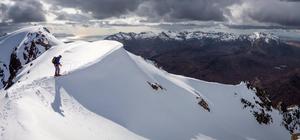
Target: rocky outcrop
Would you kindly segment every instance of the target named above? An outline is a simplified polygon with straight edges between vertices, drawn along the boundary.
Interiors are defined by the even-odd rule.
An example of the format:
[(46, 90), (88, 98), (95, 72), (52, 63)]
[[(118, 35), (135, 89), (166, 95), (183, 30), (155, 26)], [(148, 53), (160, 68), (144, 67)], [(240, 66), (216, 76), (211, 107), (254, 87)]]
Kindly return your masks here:
[[(243, 98), (241, 100), (242, 105), (243, 103), (243, 108), (250, 108), (250, 111), (254, 116), (258, 122), (258, 123), (263, 124), (269, 124), (273, 122), (273, 119), (270, 113), (273, 109), (272, 104), (273, 104), (264, 90), (254, 86), (250, 83), (246, 81), (247, 88), (253, 90), (253, 91), (259, 99), (255, 99), (254, 98), (255, 102), (251, 102)], [(297, 105), (293, 105), (288, 107), (284, 102), (280, 102), (274, 108), (278, 110), (282, 116), (282, 124), (291, 134), (300, 131), (300, 110), (298, 106)]]
[(156, 83), (152, 83), (148, 81), (147, 80), (148, 85), (154, 90), (156, 91), (161, 90), (167, 90), (160, 85), (161, 84)]
[(282, 123), (286, 128), (287, 129), (292, 133), (295, 133), (300, 131), (300, 110), (298, 106), (291, 106), (293, 107), (289, 107), (286, 112), (281, 112), (283, 115), (283, 121)]
[(198, 105), (199, 105), (204, 109), (209, 112), (210, 112), (210, 109), (208, 103), (202, 98), (198, 97), (196, 98), (198, 101)]

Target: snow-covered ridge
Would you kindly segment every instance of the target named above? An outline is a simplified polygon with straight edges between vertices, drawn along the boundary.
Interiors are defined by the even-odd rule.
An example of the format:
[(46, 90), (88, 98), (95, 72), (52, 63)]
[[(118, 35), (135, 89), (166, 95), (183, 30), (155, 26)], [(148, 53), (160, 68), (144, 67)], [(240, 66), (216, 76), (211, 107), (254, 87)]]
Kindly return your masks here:
[(0, 52), (0, 89), (5, 86), (9, 86), (14, 83), (14, 79), (16, 75), (23, 67), (25, 65), (29, 63), (38, 57), (47, 50), (56, 45), (63, 44), (54, 37), (46, 27), (40, 26), (35, 26), (33, 27), (24, 28), (14, 32), (6, 34), (0, 38), (0, 47), (1, 51)]
[[(0, 140), (38, 140), (42, 139), (49, 140), (67, 139), (78, 140), (87, 139), (91, 140), (106, 139), (116, 140), (125, 139), (135, 140), (146, 139), (164, 140), (203, 139), (251, 139), (262, 140), (267, 139), (280, 140), (289, 138), (289, 132), (281, 125), (282, 117), (278, 111), (272, 108), (267, 109), (258, 104), (262, 102), (258, 96), (243, 83), (236, 85), (227, 85), (208, 82), (171, 74), (157, 68), (143, 59), (126, 51), (118, 41), (104, 41), (90, 42), (81, 41), (53, 46), (21, 69), (16, 76), (17, 82), (7, 90), (0, 90)], [(61, 62), (63, 77), (53, 77), (54, 69), (50, 59), (59, 54), (63, 56)], [(272, 117), (272, 121), (265, 124), (260, 124), (253, 115), (254, 112)], [(240, 100), (244, 99), (245, 103)]]
[(268, 43), (271, 41), (279, 42), (279, 37), (271, 33), (255, 32), (251, 34), (241, 34), (243, 35), (238, 34), (219, 32), (216, 33), (212, 32), (204, 32), (198, 31), (190, 32), (186, 31), (182, 32), (170, 31), (166, 31), (168, 32), (162, 32), (158, 33), (152, 32), (146, 32), (136, 33), (130, 32), (132, 33), (127, 33), (121, 32), (107, 37), (107, 39), (116, 40), (122, 40), (143, 39), (151, 39), (172, 40), (182, 41), (195, 40), (199, 40), (208, 39), (220, 41), (249, 41), (254, 42), (259, 40), (263, 40)]

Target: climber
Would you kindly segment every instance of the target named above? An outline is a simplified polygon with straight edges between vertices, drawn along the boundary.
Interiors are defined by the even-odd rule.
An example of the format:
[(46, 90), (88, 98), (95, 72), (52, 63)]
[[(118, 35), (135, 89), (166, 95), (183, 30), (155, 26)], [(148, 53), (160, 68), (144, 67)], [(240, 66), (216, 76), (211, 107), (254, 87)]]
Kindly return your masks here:
[(54, 64), (55, 70), (55, 75), (53, 76), (61, 76), (60, 71), (60, 66), (62, 66), (60, 62), (60, 59), (63, 57), (60, 55), (56, 57), (53, 57), (52, 62)]

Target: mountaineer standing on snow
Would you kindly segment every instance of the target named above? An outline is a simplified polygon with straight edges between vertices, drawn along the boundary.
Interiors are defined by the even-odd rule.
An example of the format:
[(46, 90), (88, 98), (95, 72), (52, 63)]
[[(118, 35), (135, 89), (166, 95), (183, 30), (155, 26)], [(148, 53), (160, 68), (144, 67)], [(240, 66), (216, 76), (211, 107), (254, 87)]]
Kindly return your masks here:
[(55, 75), (53, 76), (61, 76), (60, 71), (60, 66), (62, 66), (60, 63), (60, 59), (63, 57), (60, 55), (56, 57), (53, 57), (52, 62), (54, 64), (55, 70)]

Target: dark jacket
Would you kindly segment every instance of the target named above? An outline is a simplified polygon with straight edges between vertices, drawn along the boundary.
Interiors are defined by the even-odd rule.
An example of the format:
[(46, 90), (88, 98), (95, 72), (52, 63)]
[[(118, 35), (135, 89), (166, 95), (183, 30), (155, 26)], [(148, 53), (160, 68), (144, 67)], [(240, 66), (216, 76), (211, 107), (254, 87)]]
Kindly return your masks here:
[(61, 57), (55, 57), (54, 65), (60, 65), (60, 61)]

